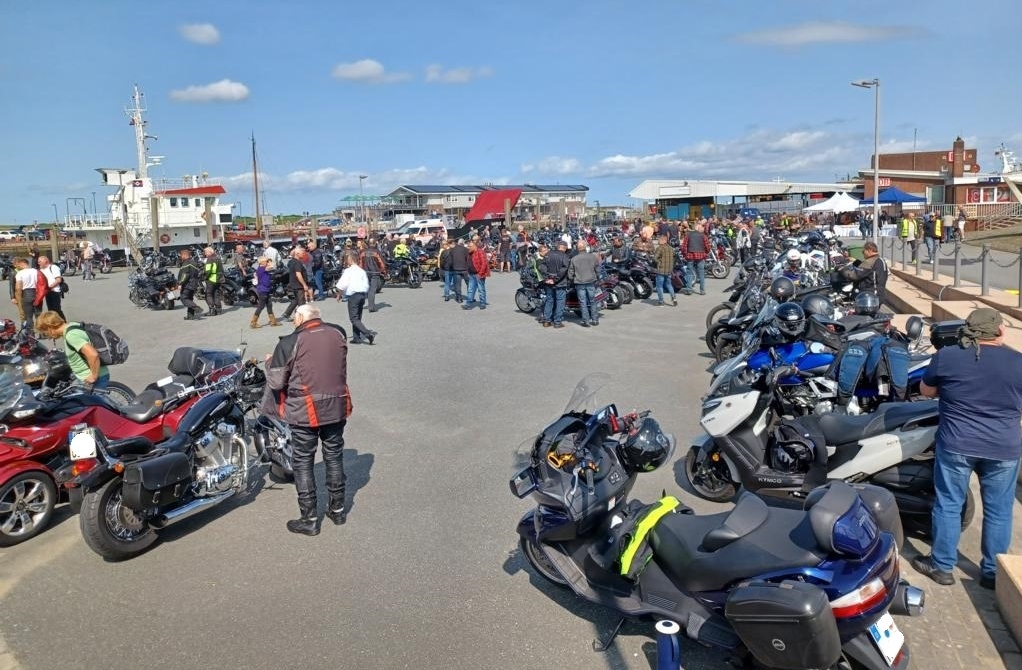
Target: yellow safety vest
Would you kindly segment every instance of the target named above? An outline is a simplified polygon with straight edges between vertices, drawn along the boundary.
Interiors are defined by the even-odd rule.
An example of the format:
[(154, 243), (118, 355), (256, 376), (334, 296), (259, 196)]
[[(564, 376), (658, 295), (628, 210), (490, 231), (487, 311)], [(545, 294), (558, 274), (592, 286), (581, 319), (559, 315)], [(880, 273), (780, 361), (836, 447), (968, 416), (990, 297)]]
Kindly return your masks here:
[(901, 220), (901, 224), (899, 233), (902, 238), (914, 237), (914, 231), (909, 230), (913, 222), (906, 217)]
[(935, 215), (934, 218), (934, 234), (937, 239), (942, 238), (942, 221), (940, 217)]
[(208, 282), (213, 283), (218, 283), (218, 277), (217, 270), (218, 264), (214, 262), (212, 263), (206, 263), (205, 266), (206, 277)]

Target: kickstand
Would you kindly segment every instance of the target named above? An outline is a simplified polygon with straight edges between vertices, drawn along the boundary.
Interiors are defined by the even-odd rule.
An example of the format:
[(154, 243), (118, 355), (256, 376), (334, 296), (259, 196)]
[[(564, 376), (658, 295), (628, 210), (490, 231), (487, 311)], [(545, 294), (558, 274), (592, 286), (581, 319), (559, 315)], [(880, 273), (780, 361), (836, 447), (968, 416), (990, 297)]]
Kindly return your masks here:
[(594, 652), (599, 653), (603, 653), (607, 651), (614, 642), (620, 631), (626, 621), (626, 618), (621, 618), (606, 639), (601, 639), (597, 638), (592, 641), (592, 647)]

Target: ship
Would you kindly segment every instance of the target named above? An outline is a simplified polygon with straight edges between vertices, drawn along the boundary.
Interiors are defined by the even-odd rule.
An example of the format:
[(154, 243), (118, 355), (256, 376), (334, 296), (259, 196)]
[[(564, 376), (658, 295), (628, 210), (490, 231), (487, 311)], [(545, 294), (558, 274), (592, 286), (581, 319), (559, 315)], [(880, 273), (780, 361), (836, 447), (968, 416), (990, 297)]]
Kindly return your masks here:
[(233, 224), (233, 203), (223, 205), (220, 201), (227, 192), (223, 185), (204, 172), (175, 179), (155, 179), (149, 176), (149, 168), (162, 164), (163, 156), (149, 156), (147, 141), (158, 139), (146, 130), (144, 95), (136, 84), (133, 93), (131, 106), (124, 110), (134, 131), (137, 160), (136, 168), (97, 168), (104, 186), (116, 187), (117, 191), (107, 196), (108, 211), (104, 214), (67, 215), (63, 225), (65, 231), (114, 252), (122, 250), (140, 261), (145, 250), (164, 247), (174, 249), (214, 244), (223, 241), (225, 233)]

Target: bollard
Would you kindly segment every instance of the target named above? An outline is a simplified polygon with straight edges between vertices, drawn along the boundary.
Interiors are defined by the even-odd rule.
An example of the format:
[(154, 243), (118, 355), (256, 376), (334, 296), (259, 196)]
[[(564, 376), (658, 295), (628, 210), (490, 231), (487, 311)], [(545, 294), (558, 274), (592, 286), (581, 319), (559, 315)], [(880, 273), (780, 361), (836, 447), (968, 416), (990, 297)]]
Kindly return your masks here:
[(957, 240), (955, 242), (954, 261), (954, 265), (953, 288), (960, 288), (961, 272), (961, 242)]
[(907, 270), (907, 240), (903, 238), (901, 240), (901, 263), (903, 271)]
[(922, 272), (921, 263), (922, 250), (920, 247), (919, 240), (916, 240), (915, 245), (915, 272), (916, 276), (921, 276)]
[(931, 265), (932, 269), (931, 281), (938, 282), (940, 259), (940, 249), (939, 244), (936, 248), (934, 255), (934, 259)]
[(679, 670), (681, 666), (680, 644), (678, 638), (680, 627), (676, 622), (668, 620), (660, 620), (655, 626), (657, 633), (657, 670)]
[(1022, 309), (1022, 248), (1020, 248), (1019, 253), (1019, 281), (1017, 287), (1019, 291), (1018, 298), (1018, 306)]
[(981, 296), (989, 296), (989, 275), (988, 270), (990, 254), (990, 244), (982, 244), (981, 265)]

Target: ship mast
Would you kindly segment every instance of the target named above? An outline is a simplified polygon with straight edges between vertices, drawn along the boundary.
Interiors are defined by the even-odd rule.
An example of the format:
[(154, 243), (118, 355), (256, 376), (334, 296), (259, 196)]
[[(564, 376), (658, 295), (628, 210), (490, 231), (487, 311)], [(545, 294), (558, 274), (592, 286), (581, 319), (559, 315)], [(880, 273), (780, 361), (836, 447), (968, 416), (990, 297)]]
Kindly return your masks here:
[(253, 132), (251, 137), (252, 153), (252, 162), (254, 186), (254, 192), (255, 204), (254, 208), (255, 214), (255, 223), (257, 235), (262, 233), (262, 227), (260, 207), (260, 200), (258, 176), (258, 170), (256, 154), (256, 143)]
[(146, 111), (143, 105), (143, 96), (136, 83), (132, 97), (132, 107), (126, 110), (130, 118), (130, 125), (134, 126), (136, 145), (138, 170), (137, 168), (138, 178), (143, 179), (147, 178), (147, 169), (148, 165), (147, 150), (145, 144), (147, 137), (145, 133), (145, 123), (142, 117), (143, 112)]

